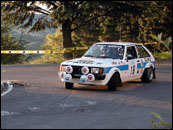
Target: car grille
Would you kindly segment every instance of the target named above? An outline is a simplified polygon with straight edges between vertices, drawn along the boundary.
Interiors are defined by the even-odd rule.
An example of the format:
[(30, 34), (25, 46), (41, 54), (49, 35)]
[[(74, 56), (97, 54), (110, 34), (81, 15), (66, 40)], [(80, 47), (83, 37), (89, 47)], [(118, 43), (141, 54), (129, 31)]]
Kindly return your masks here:
[(81, 70), (82, 66), (72, 66), (73, 68), (73, 73), (78, 74), (82, 74)]
[[(72, 76), (74, 78), (81, 78), (79, 77), (83, 75), (81, 71), (81, 70), (83, 66), (71, 66), (73, 67), (73, 71)], [(90, 68), (88, 69), (90, 70)], [(91, 71), (89, 71), (89, 72), (90, 72)]]
[[(72, 66), (73, 68), (72, 78), (79, 78), (83, 75), (81, 71), (81, 70), (83, 66)], [(100, 80), (104, 80), (105, 79), (105, 75), (98, 74), (94, 74), (95, 78), (95, 79)], [(91, 73), (91, 67), (87, 67), (89, 68), (89, 73)]]

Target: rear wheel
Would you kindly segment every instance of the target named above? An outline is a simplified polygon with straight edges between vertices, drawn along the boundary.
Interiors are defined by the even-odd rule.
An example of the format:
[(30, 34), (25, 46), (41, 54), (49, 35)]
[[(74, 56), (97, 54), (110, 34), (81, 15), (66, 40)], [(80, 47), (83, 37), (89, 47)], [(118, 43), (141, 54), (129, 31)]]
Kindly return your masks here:
[(66, 83), (64, 84), (66, 89), (73, 89), (74, 85), (73, 83), (64, 82)]
[(108, 90), (112, 91), (116, 91), (117, 90), (118, 80), (119, 82), (119, 77), (118, 73), (115, 73), (111, 78), (109, 82), (108, 83)]
[(152, 67), (148, 68), (145, 69), (141, 79), (143, 81), (141, 82), (146, 82), (147, 83), (151, 82), (154, 76), (154, 72)]

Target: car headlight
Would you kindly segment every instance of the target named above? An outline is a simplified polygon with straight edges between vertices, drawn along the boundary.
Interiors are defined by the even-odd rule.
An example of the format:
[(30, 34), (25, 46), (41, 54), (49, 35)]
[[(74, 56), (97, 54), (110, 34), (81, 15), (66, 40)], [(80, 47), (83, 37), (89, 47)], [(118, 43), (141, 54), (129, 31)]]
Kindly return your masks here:
[(60, 65), (60, 72), (65, 71), (67, 73), (72, 73), (73, 71), (73, 70), (72, 66), (62, 65)]
[(103, 72), (103, 68), (91, 68), (91, 73), (98, 74), (102, 74)]
[(69, 74), (73, 72), (73, 70), (72, 66), (66, 66), (65, 69), (65, 71)]

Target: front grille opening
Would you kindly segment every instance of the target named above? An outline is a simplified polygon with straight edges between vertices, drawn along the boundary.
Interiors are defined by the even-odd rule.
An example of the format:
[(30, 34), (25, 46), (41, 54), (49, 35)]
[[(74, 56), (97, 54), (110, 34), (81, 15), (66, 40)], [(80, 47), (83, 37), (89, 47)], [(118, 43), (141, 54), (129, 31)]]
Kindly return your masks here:
[[(81, 71), (81, 70), (83, 66), (71, 66), (73, 67), (73, 71), (72, 76), (74, 78), (80, 78), (83, 74)], [(89, 74), (91, 72), (91, 68), (89, 67), (88, 66), (89, 70)]]
[[(83, 66), (72, 66), (73, 68), (72, 78), (80, 78), (83, 74), (81, 71), (81, 70)], [(95, 79), (102, 80), (106, 79), (105, 78), (105, 75), (95, 74), (94, 73)], [(91, 67), (87, 67), (89, 68), (89, 73), (91, 73)]]

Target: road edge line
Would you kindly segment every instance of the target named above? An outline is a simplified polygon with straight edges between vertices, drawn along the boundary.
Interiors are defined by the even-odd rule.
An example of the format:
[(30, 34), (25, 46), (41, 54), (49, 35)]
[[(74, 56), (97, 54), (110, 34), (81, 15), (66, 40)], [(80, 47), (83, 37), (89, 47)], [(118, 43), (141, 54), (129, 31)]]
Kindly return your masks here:
[[(7, 91), (6, 91), (1, 94), (1, 97), (5, 96), (7, 94), (13, 90), (13, 84), (10, 82), (6, 82), (8, 87)], [(4, 85), (4, 82), (0, 83), (2, 84), (3, 83)]]

